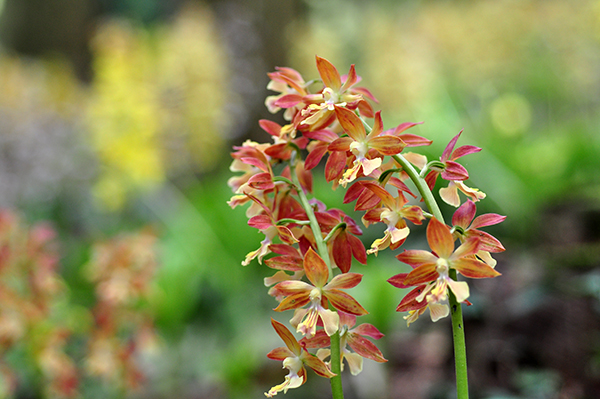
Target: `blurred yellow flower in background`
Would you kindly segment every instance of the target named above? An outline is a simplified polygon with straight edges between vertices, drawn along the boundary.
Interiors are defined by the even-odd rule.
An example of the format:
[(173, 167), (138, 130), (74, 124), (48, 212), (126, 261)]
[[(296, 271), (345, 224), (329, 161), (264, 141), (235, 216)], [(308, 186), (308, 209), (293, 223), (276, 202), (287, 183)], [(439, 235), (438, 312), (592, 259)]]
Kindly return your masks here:
[(101, 25), (93, 42), (95, 78), (91, 90), (91, 96), (86, 115), (93, 145), (101, 163), (100, 176), (93, 190), (95, 198), (108, 209), (118, 209), (123, 206), (129, 195), (137, 190), (146, 190), (157, 186), (168, 176), (188, 172), (201, 172), (211, 168), (221, 153), (227, 127), (223, 120), (227, 71), (224, 53), (218, 41), (213, 17), (206, 7), (185, 7), (172, 24), (160, 26), (151, 31), (121, 21), (111, 20)]

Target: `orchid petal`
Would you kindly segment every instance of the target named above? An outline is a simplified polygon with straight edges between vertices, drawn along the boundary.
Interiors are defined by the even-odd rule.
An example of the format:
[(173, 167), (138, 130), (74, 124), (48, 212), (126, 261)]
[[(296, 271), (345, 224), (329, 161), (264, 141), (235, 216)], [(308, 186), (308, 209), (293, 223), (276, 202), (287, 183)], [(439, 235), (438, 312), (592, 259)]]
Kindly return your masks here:
[(447, 187), (440, 189), (439, 194), (443, 201), (450, 205), (455, 207), (459, 207), (460, 203), (460, 199), (458, 193), (456, 184), (452, 180)]
[(382, 363), (388, 361), (383, 356), (379, 349), (372, 342), (365, 338), (355, 333), (350, 333), (347, 340), (348, 345), (358, 354), (363, 357)]
[(278, 107), (285, 109), (294, 107), (299, 104), (303, 102), (303, 96), (298, 94), (288, 94), (280, 97), (272, 104)]
[(334, 289), (348, 289), (352, 288), (356, 286), (361, 282), (363, 275), (358, 273), (343, 273), (336, 276), (325, 286), (325, 290)]
[(304, 263), (304, 267), (305, 273), (308, 279), (312, 282), (315, 287), (322, 288), (326, 284), (329, 277), (329, 272), (326, 264), (320, 256), (311, 248), (305, 253)]
[(476, 237), (479, 241), (479, 249), (490, 252), (503, 252), (505, 249), (501, 242), (497, 239), (488, 233), (478, 230), (468, 230), (466, 236), (467, 238)]
[[(303, 347), (308, 348), (322, 348), (330, 346), (330, 338), (324, 330), (318, 330), (313, 337), (306, 337), (302, 338), (299, 342)], [(341, 314), (340, 319), (341, 321)]]
[(355, 376), (361, 373), (363, 366), (363, 357), (360, 355), (356, 353), (344, 353), (344, 357), (348, 363), (349, 369), (350, 367), (350, 373)]
[(269, 352), (267, 355), (268, 358), (274, 360), (283, 361), (285, 358), (295, 356), (295, 355), (290, 349), (282, 347), (278, 347)]
[(349, 251), (349, 236), (345, 230), (341, 232), (334, 238), (333, 243), (332, 253), (335, 263), (343, 273), (347, 273), (351, 269), (352, 255), (352, 250)]
[(402, 300), (395, 311), (399, 312), (408, 311), (419, 309), (424, 307), (428, 304), (423, 301), (417, 301), (418, 297), (423, 295), (426, 289), (431, 289), (429, 288), (433, 285), (421, 285), (409, 292)]
[(395, 205), (395, 200), (393, 196), (384, 188), (377, 184), (369, 182), (362, 184), (367, 188), (375, 194), (383, 203), (386, 207), (392, 209)]
[[(274, 310), (274, 311), (281, 312), (286, 310), (295, 309), (299, 308), (304, 306), (310, 302), (310, 296), (306, 293), (299, 293), (286, 296)], [(275, 285), (274, 289), (277, 289)]]
[(353, 140), (361, 142), (366, 139), (366, 133), (365, 128), (360, 118), (352, 111), (346, 108), (340, 107), (335, 107), (335, 112), (337, 116), (338, 121), (344, 130)]
[(472, 238), (467, 240), (459, 246), (449, 258), (451, 260), (457, 259), (469, 256), (474, 254), (478, 252), (480, 243), (478, 239)]
[(456, 281), (448, 277), (447, 282), (451, 290), (455, 296), (458, 303), (464, 302), (470, 295), (468, 283), (464, 281)]
[(336, 376), (327, 366), (322, 360), (315, 356), (305, 351), (302, 355), (301, 359), (304, 364), (312, 369), (318, 375), (322, 377), (329, 378)]
[(459, 138), (463, 131), (462, 129), (449, 143), (446, 147), (440, 159), (443, 163), (450, 159), (450, 157), (453, 151), (457, 141)]
[(360, 162), (362, 166), (362, 171), (365, 176), (369, 176), (372, 172), (380, 166), (382, 162), (381, 158), (375, 158), (370, 160), (368, 159), (364, 159)]
[(351, 330), (352, 334), (357, 334), (370, 337), (376, 340), (380, 339), (384, 336), (376, 327), (369, 323), (364, 323)]
[[(420, 124), (422, 124), (425, 122), (415, 122), (417, 123), (409, 122), (404, 122), (406, 123), (402, 123), (395, 128), (393, 132), (393, 134), (397, 136), (408, 129)], [(431, 144), (431, 140), (426, 140), (430, 142), (429, 144)], [(420, 136), (415, 136), (418, 137)]]
[(435, 322), (439, 320), (448, 316), (449, 314), (449, 309), (448, 305), (444, 304), (432, 303), (433, 304), (429, 304), (430, 316), (432, 321)]
[(370, 148), (377, 150), (380, 154), (389, 156), (398, 154), (403, 150), (406, 145), (401, 139), (394, 136), (379, 136), (373, 138), (368, 141)]
[(348, 241), (350, 245), (353, 257), (361, 264), (366, 265), (367, 263), (367, 257), (366, 250), (362, 241), (358, 238), (352, 235), (348, 235)]
[(439, 258), (429, 252), (422, 250), (405, 250), (404, 252), (397, 255), (396, 258), (401, 261), (413, 267), (417, 267), (423, 265), (435, 265), (438, 259)]
[(441, 258), (448, 258), (454, 252), (454, 239), (448, 226), (437, 220), (434, 216), (429, 222), (426, 233), (427, 235), (427, 240), (431, 249)]
[(290, 331), (281, 323), (271, 318), (272, 327), (273, 326), (277, 333), (284, 342), (290, 351), (298, 356), (302, 353), (302, 349), (300, 345), (296, 339)]
[(456, 162), (452, 161), (446, 161), (444, 170), (441, 172), (441, 176), (444, 180), (453, 181), (462, 181), (468, 179), (469, 175), (467, 170), (460, 164)]
[(299, 271), (303, 270), (303, 265), (302, 260), (299, 256), (295, 256), (281, 255), (283, 256), (278, 256), (265, 260), (265, 264), (269, 267), (274, 269), (292, 271)]
[(323, 156), (327, 153), (328, 149), (328, 143), (321, 142), (315, 145), (307, 156), (305, 160), (305, 170), (311, 170), (319, 164)]
[(480, 251), (477, 253), (477, 257), (478, 257), (484, 262), (488, 265), (493, 268), (495, 268), (497, 261), (492, 257), (488, 251)]
[(394, 228), (389, 230), (388, 232), (390, 236), (390, 239), (391, 243), (396, 243), (402, 241), (407, 238), (410, 232), (410, 230), (405, 224), (405, 227), (401, 228)]
[(260, 230), (265, 230), (270, 227), (274, 225), (273, 224), (271, 217), (263, 214), (261, 215), (254, 216), (248, 220), (248, 225), (252, 227), (256, 228)]
[(344, 312), (359, 316), (361, 315), (368, 314), (368, 313), (353, 297), (346, 293), (340, 290), (336, 289), (328, 289), (324, 291), (324, 295), (331, 303), (333, 307)]
[(436, 280), (439, 276), (439, 275), (434, 264), (426, 264), (416, 268), (407, 275), (404, 281), (404, 284), (409, 285), (417, 285)]
[(476, 212), (476, 207), (473, 201), (468, 200), (458, 208), (454, 213), (452, 218), (452, 222), (453, 226), (458, 226), (466, 230), (471, 222), (475, 216)]
[(506, 216), (502, 216), (498, 214), (484, 214), (475, 218), (472, 223), (471, 228), (478, 228), (498, 224), (502, 222), (506, 219)]
[(368, 136), (369, 138), (373, 138), (379, 135), (383, 130), (383, 123), (381, 115), (381, 111), (377, 111), (374, 117), (374, 121), (372, 129)]
[(462, 258), (452, 261), (450, 266), (466, 277), (473, 278), (490, 278), (499, 276), (501, 274), (491, 267), (485, 263), (475, 259), (471, 258)]
[(337, 332), (339, 328), (339, 316), (337, 312), (332, 311), (328, 309), (319, 309), (319, 315), (323, 323), (323, 326), (328, 336), (330, 336)]
[(401, 289), (411, 287), (408, 285), (404, 284), (404, 281), (408, 273), (401, 273), (392, 277), (387, 280), (393, 286)]
[(452, 153), (451, 160), (455, 160), (466, 155), (479, 152), (481, 151), (481, 148), (474, 146), (469, 145), (465, 145), (458, 148)]
[(341, 137), (335, 140), (330, 144), (328, 145), (327, 150), (332, 151), (348, 151), (350, 148), (350, 144), (355, 141), (350, 137), (344, 136), (346, 137)]
[(359, 79), (356, 73), (354, 64), (351, 64), (349, 72), (343, 85), (340, 89), (340, 92), (344, 92), (347, 90), (359, 81)]
[(279, 137), (280, 136), (281, 126), (275, 122), (266, 119), (262, 119), (258, 121), (261, 128), (271, 135), (275, 137)]
[(346, 153), (341, 151), (335, 151), (328, 157), (325, 168), (325, 173), (326, 181), (329, 182), (333, 181), (341, 175), (346, 165)]
[(332, 88), (335, 92), (339, 92), (341, 85), (341, 79), (338, 70), (329, 61), (322, 57), (316, 56), (316, 62), (318, 71), (322, 81), (326, 87)]

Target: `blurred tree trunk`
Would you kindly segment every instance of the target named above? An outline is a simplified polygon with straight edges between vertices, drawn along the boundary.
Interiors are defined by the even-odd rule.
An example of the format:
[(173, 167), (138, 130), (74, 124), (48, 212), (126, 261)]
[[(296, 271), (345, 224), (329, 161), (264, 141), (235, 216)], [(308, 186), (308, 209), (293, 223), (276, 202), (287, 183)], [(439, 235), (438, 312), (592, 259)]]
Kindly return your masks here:
[(91, 54), (87, 44), (93, 32), (93, 22), (98, 13), (97, 3), (92, 0), (5, 0), (4, 8), (0, 18), (0, 40), (7, 49), (23, 54), (32, 56), (47, 55), (55, 53), (64, 54), (72, 62), (76, 74), (84, 81), (89, 81), (91, 77)]
[(265, 132), (258, 127), (258, 119), (278, 119), (280, 123), (284, 123), (282, 115), (274, 116), (269, 113), (264, 104), (264, 100), (269, 93), (266, 89), (268, 81), (267, 72), (273, 71), (276, 66), (284, 66), (288, 64), (288, 42), (287, 29), (291, 22), (305, 16), (304, 2), (300, 0), (209, 0), (208, 2), (216, 13), (220, 29), (228, 47), (230, 65), (233, 75), (232, 88), (242, 99), (244, 111), (235, 116), (236, 120), (233, 135), (239, 143), (248, 138), (258, 141), (265, 141)]

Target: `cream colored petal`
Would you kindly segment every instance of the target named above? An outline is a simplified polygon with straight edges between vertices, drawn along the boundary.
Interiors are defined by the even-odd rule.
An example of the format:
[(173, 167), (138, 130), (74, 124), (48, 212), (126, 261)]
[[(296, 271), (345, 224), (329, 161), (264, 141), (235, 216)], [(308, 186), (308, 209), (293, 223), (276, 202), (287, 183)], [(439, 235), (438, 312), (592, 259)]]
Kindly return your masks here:
[(363, 171), (363, 174), (366, 176), (370, 175), (374, 170), (381, 166), (382, 161), (381, 158), (374, 158), (376, 159), (368, 160), (370, 159), (365, 159), (361, 160), (362, 167)]
[(432, 321), (435, 322), (442, 318), (447, 317), (449, 314), (449, 309), (448, 305), (444, 304), (429, 304), (430, 316)]
[(321, 308), (319, 311), (319, 314), (323, 323), (324, 329), (328, 336), (330, 336), (337, 332), (339, 327), (339, 317), (338, 313), (330, 310)]
[(391, 242), (394, 243), (398, 242), (404, 239), (409, 235), (410, 231), (409, 227), (405, 227), (400, 229), (394, 228), (389, 230), (389, 231), (391, 238)]
[(406, 159), (411, 163), (421, 169), (427, 164), (427, 157), (421, 154), (409, 152), (401, 154), (404, 156), (405, 160)]
[(455, 281), (448, 277), (447, 282), (459, 303), (465, 301), (470, 295), (468, 283), (464, 281)]
[(362, 371), (363, 365), (363, 357), (355, 353), (346, 352), (348, 353), (344, 353), (344, 357), (348, 363), (352, 375), (357, 375)]
[(485, 251), (479, 251), (476, 255), (488, 265), (493, 268), (495, 268), (497, 261), (493, 258), (489, 252)]
[(441, 188), (439, 192), (440, 196), (444, 202), (455, 207), (460, 207), (460, 200), (457, 189), (456, 185), (452, 180), (446, 188)]

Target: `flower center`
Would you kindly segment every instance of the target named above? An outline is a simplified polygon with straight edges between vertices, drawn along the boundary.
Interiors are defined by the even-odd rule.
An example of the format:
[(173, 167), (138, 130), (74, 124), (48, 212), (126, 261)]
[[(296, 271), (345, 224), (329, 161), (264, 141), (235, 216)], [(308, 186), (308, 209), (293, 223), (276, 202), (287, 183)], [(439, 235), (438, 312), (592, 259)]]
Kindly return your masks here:
[(298, 357), (294, 356), (292, 357), (288, 357), (283, 360), (283, 367), (288, 369), (291, 373), (297, 374), (303, 366), (302, 362)]
[(331, 88), (327, 87), (323, 90), (323, 95), (324, 101), (327, 106), (328, 110), (333, 110), (335, 108), (333, 106), (339, 102), (339, 98), (337, 94)]
[(311, 302), (315, 303), (319, 303), (321, 299), (321, 290), (317, 288), (313, 288), (310, 293), (309, 296)]
[(350, 145), (349, 147), (351, 152), (359, 159), (364, 159), (366, 154), (367, 153), (369, 148), (367, 143), (363, 142), (353, 141)]
[(443, 275), (447, 275), (448, 274), (449, 266), (447, 260), (443, 258), (439, 258), (436, 263), (436, 270), (439, 274)]
[(380, 219), (383, 222), (388, 226), (388, 230), (396, 226), (396, 225), (400, 219), (400, 215), (396, 212), (391, 210), (385, 210), (381, 212)]

